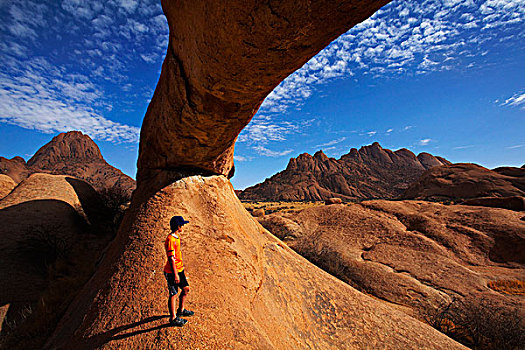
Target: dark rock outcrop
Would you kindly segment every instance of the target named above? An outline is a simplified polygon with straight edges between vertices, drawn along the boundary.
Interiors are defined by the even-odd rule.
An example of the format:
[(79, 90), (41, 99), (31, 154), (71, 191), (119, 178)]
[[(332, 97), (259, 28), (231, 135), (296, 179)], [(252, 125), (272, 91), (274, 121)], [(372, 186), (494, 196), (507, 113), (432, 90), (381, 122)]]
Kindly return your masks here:
[(246, 200), (266, 201), (281, 200), (287, 201), (300, 200), (313, 200), (317, 201), (335, 197), (347, 200), (379, 198), (393, 198), (398, 196), (427, 169), (445, 164), (451, 164), (447, 160), (425, 153), (421, 153), (416, 157), (411, 151), (404, 149), (393, 151), (381, 147), (376, 141), (371, 145), (362, 147), (358, 150), (354, 148), (347, 154), (338, 159), (329, 158), (321, 151), (316, 152), (313, 157), (306, 153), (290, 160), (286, 169), (266, 180), (262, 183), (248, 188), (240, 193), (240, 198)]
[(443, 200), (454, 200), (467, 199), (481, 197), (500, 197), (525, 196), (525, 170), (518, 168), (514, 168), (508, 167), (491, 170), (475, 164), (467, 163), (458, 163), (433, 168), (427, 171), (403, 193), (401, 198), (406, 199)]
[(525, 211), (525, 198), (520, 196), (516, 196), (512, 197), (482, 197), (464, 200), (461, 204), (466, 205), (481, 206), (499, 208), (507, 209), (517, 211)]

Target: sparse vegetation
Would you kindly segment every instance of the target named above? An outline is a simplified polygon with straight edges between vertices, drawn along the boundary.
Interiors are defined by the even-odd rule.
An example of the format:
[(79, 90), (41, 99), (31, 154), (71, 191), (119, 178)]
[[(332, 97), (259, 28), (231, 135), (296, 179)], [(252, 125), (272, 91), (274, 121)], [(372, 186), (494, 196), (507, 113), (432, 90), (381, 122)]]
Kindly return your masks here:
[(113, 229), (116, 231), (120, 225), (125, 211), (128, 207), (131, 200), (131, 196), (122, 187), (118, 186), (113, 186), (113, 187), (102, 189), (99, 193), (101, 199), (108, 211), (108, 215), (112, 218), (113, 224)]
[(525, 281), (519, 280), (499, 280), (495, 281), (491, 281), (488, 283), (488, 287), (496, 291), (504, 294), (517, 295), (525, 295)]
[(485, 298), (471, 300), (467, 303), (456, 299), (433, 310), (428, 310), (423, 317), (431, 326), (459, 342), (475, 350), (520, 350), (525, 349), (525, 329), (524, 320), (518, 308), (510, 309)]
[(269, 214), (277, 212), (293, 212), (316, 206), (324, 205), (324, 201), (319, 201), (317, 202), (243, 202), (244, 207), (251, 212), (258, 209), (264, 209), (265, 213)]
[(59, 237), (56, 233), (62, 230), (60, 226), (38, 226), (30, 228), (23, 236), (27, 238), (19, 243), (17, 248), (19, 255), (32, 265), (34, 269), (44, 276), (47, 275), (49, 268), (53, 266), (58, 261), (63, 260), (67, 260), (71, 249), (71, 244), (67, 237)]

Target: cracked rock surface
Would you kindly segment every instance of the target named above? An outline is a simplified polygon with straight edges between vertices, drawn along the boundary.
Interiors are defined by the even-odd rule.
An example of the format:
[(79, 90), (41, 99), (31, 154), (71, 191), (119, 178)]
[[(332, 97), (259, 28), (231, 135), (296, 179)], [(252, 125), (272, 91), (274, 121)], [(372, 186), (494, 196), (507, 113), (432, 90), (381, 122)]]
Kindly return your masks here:
[(525, 222), (520, 219), (522, 214), (511, 210), (457, 205), (445, 205), (421, 201), (398, 201), (376, 200), (350, 205), (339, 205), (312, 207), (295, 214), (274, 213), (265, 217), (262, 223), (287, 220), (298, 224), (303, 235), (287, 242), (291, 247), (317, 265), (362, 291), (394, 304), (408, 313), (414, 315), (457, 298), (468, 302), (483, 298), (488, 298), (511, 308), (520, 307), (523, 311), (525, 302), (521, 296), (499, 294), (487, 287), (488, 281), (503, 280), (525, 280)]

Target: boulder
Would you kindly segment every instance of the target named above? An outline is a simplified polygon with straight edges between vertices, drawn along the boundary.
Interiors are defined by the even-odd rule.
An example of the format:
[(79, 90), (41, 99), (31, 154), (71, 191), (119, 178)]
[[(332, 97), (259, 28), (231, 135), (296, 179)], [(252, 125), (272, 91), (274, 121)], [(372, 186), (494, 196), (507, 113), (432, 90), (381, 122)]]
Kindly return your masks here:
[(338, 204), (342, 204), (342, 202), (341, 198), (330, 198), (325, 200), (325, 205)]
[[(469, 305), (475, 305), (481, 299), (491, 300), (505, 306), (511, 312), (516, 309), (525, 311), (525, 302), (521, 296), (496, 294), (487, 285), (489, 281), (506, 280), (522, 280), (525, 273), (525, 222), (521, 220), (522, 213), (502, 209), (455, 205), (445, 205), (421, 201), (396, 201), (374, 200), (348, 206), (319, 206), (306, 209), (285, 217), (299, 225), (301, 235), (287, 244), (315, 264), (360, 290), (391, 303), (411, 315), (421, 315), (456, 298)], [(264, 225), (271, 230), (276, 230), (276, 235), (281, 235), (280, 226)], [(270, 222), (271, 214), (265, 221)]]
[(261, 208), (257, 209), (256, 209), (252, 211), (252, 215), (255, 217), (261, 217), (265, 216), (265, 210)]
[(500, 172), (494, 171), (472, 163), (459, 163), (434, 167), (428, 170), (402, 194), (401, 199), (419, 199), (439, 201), (444, 201), (463, 199), (467, 199), (481, 197), (498, 197), (525, 196), (525, 172), (520, 170), (512, 171), (506, 168)]
[(14, 180), (10, 177), (6, 175), (0, 174), (0, 200), (9, 194), (16, 186), (16, 184)]
[(291, 219), (285, 216), (280, 213), (272, 213), (274, 214), (267, 215), (258, 219), (259, 223), (265, 228), (280, 239), (283, 240), (287, 240), (294, 239), (302, 235), (302, 231), (301, 226)]

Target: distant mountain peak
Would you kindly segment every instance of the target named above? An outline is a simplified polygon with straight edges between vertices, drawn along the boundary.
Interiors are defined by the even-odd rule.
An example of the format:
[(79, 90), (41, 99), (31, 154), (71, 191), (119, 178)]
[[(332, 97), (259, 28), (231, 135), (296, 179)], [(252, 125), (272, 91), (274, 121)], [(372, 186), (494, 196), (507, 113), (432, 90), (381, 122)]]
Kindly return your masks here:
[(39, 149), (31, 159), (26, 163), (30, 166), (35, 166), (44, 169), (49, 169), (54, 167), (58, 163), (65, 161), (73, 162), (89, 160), (104, 160), (100, 151), (96, 143), (88, 136), (79, 131), (69, 131), (69, 132), (59, 134), (46, 144)]

